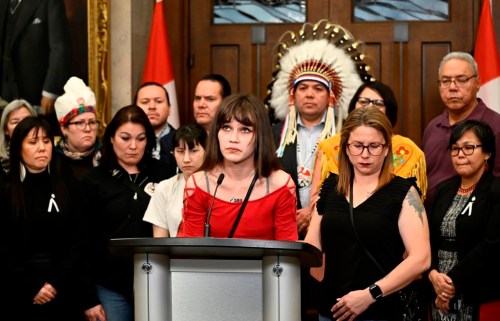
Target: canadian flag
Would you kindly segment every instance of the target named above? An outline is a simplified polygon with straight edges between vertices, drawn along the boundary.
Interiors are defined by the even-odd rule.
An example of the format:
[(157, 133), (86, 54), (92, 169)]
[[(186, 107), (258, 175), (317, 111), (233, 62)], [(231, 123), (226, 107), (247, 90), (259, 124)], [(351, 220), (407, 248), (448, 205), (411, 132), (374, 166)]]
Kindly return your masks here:
[(478, 70), (481, 81), (481, 86), (477, 96), (482, 99), (488, 107), (500, 113), (500, 60), (497, 43), (494, 30), (490, 0), (484, 0), (483, 6), (479, 23), (477, 37), (474, 50), (474, 55), (478, 65)]
[(171, 107), (168, 121), (174, 128), (178, 128), (180, 124), (179, 117), (179, 113), (177, 101), (174, 75), (171, 60), (170, 49), (166, 25), (163, 10), (163, 0), (156, 0), (153, 16), (145, 66), (144, 66), (142, 82), (156, 82), (161, 84), (167, 89)]

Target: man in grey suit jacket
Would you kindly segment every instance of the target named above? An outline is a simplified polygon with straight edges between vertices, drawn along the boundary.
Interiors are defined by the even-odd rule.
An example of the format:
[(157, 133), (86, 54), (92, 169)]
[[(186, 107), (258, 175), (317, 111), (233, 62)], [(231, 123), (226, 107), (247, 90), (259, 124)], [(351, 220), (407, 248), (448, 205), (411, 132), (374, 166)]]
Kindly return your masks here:
[(65, 11), (64, 0), (0, 0), (0, 54), (1, 58), (0, 69), (0, 97), (7, 101), (23, 97), (44, 114), (50, 114), (54, 112), (54, 101), (63, 91), (63, 87), (69, 76), (69, 63), (70, 59), (69, 46), (69, 38), (67, 20)]

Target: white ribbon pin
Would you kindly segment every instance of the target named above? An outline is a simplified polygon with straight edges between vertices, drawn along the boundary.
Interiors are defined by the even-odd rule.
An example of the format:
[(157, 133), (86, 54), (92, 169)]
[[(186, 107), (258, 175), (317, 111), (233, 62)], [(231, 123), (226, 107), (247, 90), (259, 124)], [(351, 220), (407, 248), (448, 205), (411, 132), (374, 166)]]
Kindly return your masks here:
[(54, 207), (56, 212), (59, 212), (59, 209), (57, 204), (55, 200), (55, 195), (53, 194), (51, 194), (51, 198), (49, 202), (48, 208), (48, 212), (52, 212), (52, 208)]
[(476, 199), (475, 196), (473, 196), (467, 205), (461, 213), (463, 215), (467, 212), (468, 212), (468, 216), (471, 216), (472, 212), (472, 209), (473, 203)]

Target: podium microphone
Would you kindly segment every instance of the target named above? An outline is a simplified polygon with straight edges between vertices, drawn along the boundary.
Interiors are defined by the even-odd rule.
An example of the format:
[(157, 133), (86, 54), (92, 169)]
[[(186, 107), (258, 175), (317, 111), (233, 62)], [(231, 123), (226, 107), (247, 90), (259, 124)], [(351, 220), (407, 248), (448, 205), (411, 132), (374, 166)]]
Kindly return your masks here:
[(215, 188), (210, 207), (208, 211), (206, 220), (204, 228), (204, 237), (209, 237), (210, 233), (210, 218), (214, 202), (217, 190), (220, 185), (221, 185), (224, 178), (224, 173), (221, 173), (218, 178), (217, 180), (217, 184)]

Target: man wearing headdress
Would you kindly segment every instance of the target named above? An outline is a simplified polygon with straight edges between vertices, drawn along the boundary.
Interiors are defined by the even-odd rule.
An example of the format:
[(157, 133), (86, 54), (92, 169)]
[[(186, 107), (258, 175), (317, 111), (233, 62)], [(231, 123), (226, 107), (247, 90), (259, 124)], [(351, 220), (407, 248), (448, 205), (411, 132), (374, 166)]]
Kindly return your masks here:
[[(299, 232), (305, 234), (310, 218), (310, 210), (306, 207), (309, 203), (310, 187), (312, 176), (312, 172), (316, 150), (322, 133), (324, 137), (329, 136), (328, 133), (324, 133), (329, 97), (329, 92), (328, 83), (323, 79), (310, 77), (306, 74), (296, 79), (293, 88), (293, 100), (296, 113), (296, 137), (292, 142), (282, 148), (282, 154), (280, 160), (284, 168), (292, 177), (296, 185), (297, 189), (298, 208), (297, 213), (297, 224)], [(273, 131), (276, 145), (279, 146), (282, 132), (284, 128), (284, 120), (273, 125)]]
[[(305, 237), (311, 216), (311, 210), (308, 206), (311, 190), (312, 173), (316, 151), (320, 140), (329, 137), (335, 132), (333, 108), (330, 108), (332, 99), (331, 85), (327, 79), (313, 72), (305, 72), (296, 76), (291, 87), (289, 99), (290, 111), (285, 119), (273, 125), (273, 132), (276, 146), (279, 146), (277, 151), (281, 163), (285, 171), (289, 173), (295, 182), (297, 195), (297, 227), (301, 240)], [(306, 320), (310, 309), (315, 309), (316, 301), (314, 294), (318, 284), (309, 274), (309, 269), (304, 269), (301, 274), (301, 288), (302, 296), (301, 309), (302, 319)], [(289, 143), (285, 145), (287, 138)], [(290, 121), (292, 117), (295, 121)]]

